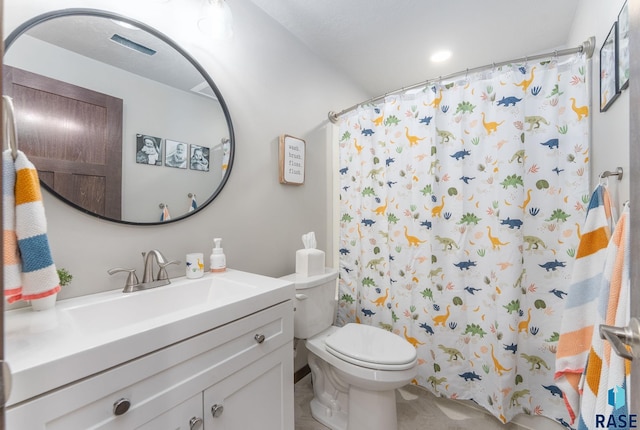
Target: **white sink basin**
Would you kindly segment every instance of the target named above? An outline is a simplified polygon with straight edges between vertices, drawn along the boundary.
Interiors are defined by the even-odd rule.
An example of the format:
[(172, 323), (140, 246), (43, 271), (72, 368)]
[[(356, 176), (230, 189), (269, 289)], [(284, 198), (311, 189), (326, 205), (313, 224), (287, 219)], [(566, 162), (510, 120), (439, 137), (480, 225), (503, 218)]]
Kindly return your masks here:
[(152, 323), (157, 319), (167, 319), (178, 314), (194, 313), (196, 307), (205, 308), (226, 303), (248, 297), (255, 293), (257, 286), (244, 283), (240, 283), (218, 278), (208, 277), (194, 280), (181, 280), (168, 285), (142, 291), (117, 295), (98, 301), (79, 304), (75, 306), (66, 307), (65, 310), (76, 323), (81, 332), (97, 332), (116, 329), (141, 323), (147, 324)]
[(37, 312), (24, 308), (5, 312), (5, 359), (11, 367), (13, 383), (7, 407), (54, 389), (157, 350), (285, 301), (294, 299), (295, 291), (292, 282), (234, 270), (218, 274), (205, 274), (203, 278), (195, 280), (183, 278), (173, 279), (171, 284), (144, 291), (123, 294), (121, 289), (59, 301), (53, 309)]

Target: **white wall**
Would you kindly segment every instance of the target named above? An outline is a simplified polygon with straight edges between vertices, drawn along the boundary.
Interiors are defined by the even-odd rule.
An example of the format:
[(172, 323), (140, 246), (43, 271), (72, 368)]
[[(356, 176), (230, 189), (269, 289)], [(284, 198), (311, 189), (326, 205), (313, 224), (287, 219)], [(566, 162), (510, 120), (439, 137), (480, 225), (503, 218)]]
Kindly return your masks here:
[[(107, 275), (106, 270), (116, 266), (142, 268), (141, 251), (158, 248), (169, 258), (183, 260), (187, 252), (202, 252), (209, 255), (213, 237), (222, 237), (229, 267), (277, 277), (294, 272), (296, 250), (302, 247), (301, 235), (315, 230), (319, 248), (326, 249), (328, 262), (333, 258), (327, 243), (328, 223), (327, 184), (330, 180), (327, 112), (365, 99), (368, 95), (313, 55), (249, 1), (235, 1), (231, 3), (234, 19), (234, 39), (228, 42), (213, 42), (205, 39), (196, 29), (198, 2), (185, 0), (160, 1), (149, 0), (5, 0), (5, 37), (24, 21), (47, 11), (79, 7), (101, 9), (126, 15), (155, 27), (192, 54), (216, 82), (230, 110), (236, 137), (237, 150), (229, 181), (216, 200), (197, 214), (185, 220), (168, 225), (140, 227), (110, 223), (72, 210), (47, 193), (44, 197), (51, 245), (56, 265), (68, 268), (74, 275), (74, 282), (60, 294), (60, 299), (123, 287), (124, 277)], [(278, 182), (278, 136), (285, 133), (305, 139), (307, 144), (307, 167), (305, 184), (301, 186), (284, 186)], [(182, 276), (185, 270), (181, 267), (171, 267), (170, 276)]]
[(606, 112), (599, 112), (599, 100), (600, 96), (599, 77), (600, 64), (599, 57), (599, 51), (613, 24), (617, 19), (618, 14), (625, 0), (612, 0), (608, 1), (594, 0), (581, 0), (581, 4), (578, 8), (567, 46), (576, 46), (591, 36), (596, 36), (596, 48), (593, 55), (592, 66), (592, 105), (591, 114), (592, 126), (591, 181), (593, 188), (597, 183), (599, 174), (606, 170), (613, 171), (618, 165), (624, 169), (623, 179), (619, 183), (614, 176), (609, 179), (610, 188), (614, 202), (620, 210), (623, 203), (629, 199), (630, 170), (629, 147), (629, 91), (625, 89)]

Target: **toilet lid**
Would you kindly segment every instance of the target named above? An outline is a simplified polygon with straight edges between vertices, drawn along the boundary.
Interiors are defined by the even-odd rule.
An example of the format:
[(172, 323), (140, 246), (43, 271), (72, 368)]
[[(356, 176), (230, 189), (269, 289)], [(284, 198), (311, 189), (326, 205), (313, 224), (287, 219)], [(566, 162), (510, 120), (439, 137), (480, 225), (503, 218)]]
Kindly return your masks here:
[(399, 370), (406, 369), (414, 365), (417, 355), (415, 348), (403, 338), (385, 330), (373, 326), (351, 323), (337, 330), (326, 338), (325, 345), (328, 352), (348, 362), (365, 367), (384, 370)]

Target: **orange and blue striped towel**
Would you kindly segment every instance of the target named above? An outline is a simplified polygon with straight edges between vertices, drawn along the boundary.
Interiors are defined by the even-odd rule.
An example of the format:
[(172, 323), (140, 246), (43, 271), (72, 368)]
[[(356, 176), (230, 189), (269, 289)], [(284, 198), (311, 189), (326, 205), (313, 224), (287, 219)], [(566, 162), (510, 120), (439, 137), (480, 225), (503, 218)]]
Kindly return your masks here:
[[(594, 330), (585, 375), (580, 407), (579, 430), (594, 430), (598, 427), (596, 416), (615, 416), (615, 423), (621, 423), (620, 416), (628, 417), (629, 411), (630, 363), (612, 352), (611, 345), (600, 337), (599, 330)], [(623, 327), (629, 324), (630, 315), (629, 240), (628, 209), (623, 212), (607, 249), (607, 257), (594, 322), (596, 327), (602, 324)]]
[(60, 290), (59, 279), (49, 246), (45, 212), (37, 172), (24, 153), (18, 150), (14, 161), (10, 150), (3, 151), (3, 199), (4, 243), (5, 297), (9, 303), (19, 300), (35, 300), (55, 294)]
[(555, 375), (556, 383), (563, 393), (563, 398), (571, 420), (570, 424), (574, 423), (579, 414), (581, 391), (581, 380), (586, 365), (594, 329), (594, 317), (601, 285), (608, 244), (615, 225), (615, 214), (607, 188), (603, 184), (599, 184), (592, 194), (589, 204), (573, 268), (571, 281), (562, 317), (555, 367)]
[(21, 266), (16, 233), (15, 228), (15, 190), (16, 172), (13, 158), (10, 150), (3, 151), (3, 254), (4, 276), (4, 290), (5, 298), (9, 304), (20, 300), (22, 296), (22, 287)]
[(160, 221), (167, 221), (171, 219), (170, 213), (169, 212), (168, 205), (164, 204), (162, 208), (161, 217), (160, 216)]
[(191, 194), (191, 199), (190, 206), (188, 210), (188, 212), (192, 212), (197, 209), (198, 206), (196, 200), (196, 196), (195, 194)]

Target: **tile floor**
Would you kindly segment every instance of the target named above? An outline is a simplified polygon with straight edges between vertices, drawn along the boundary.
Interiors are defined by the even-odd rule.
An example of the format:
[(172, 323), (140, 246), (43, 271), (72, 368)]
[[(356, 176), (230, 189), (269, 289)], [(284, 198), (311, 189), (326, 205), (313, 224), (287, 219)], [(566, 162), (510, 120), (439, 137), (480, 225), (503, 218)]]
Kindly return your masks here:
[[(563, 429), (560, 425), (546, 418), (521, 416), (516, 418), (517, 423), (513, 422), (505, 425), (479, 407), (468, 402), (450, 400), (436, 397), (431, 393), (419, 387), (409, 385), (400, 390), (396, 391), (398, 420), (398, 430), (466, 430), (470, 428), (477, 430), (535, 430), (542, 429), (546, 430)], [(295, 384), (295, 430), (327, 430), (329, 429), (313, 419), (310, 412), (309, 403), (313, 396), (311, 381), (310, 373)]]

